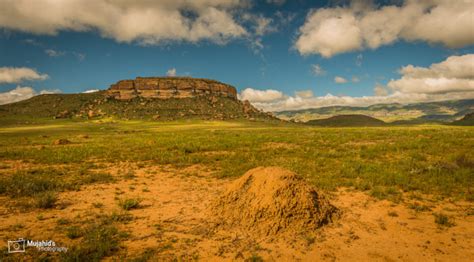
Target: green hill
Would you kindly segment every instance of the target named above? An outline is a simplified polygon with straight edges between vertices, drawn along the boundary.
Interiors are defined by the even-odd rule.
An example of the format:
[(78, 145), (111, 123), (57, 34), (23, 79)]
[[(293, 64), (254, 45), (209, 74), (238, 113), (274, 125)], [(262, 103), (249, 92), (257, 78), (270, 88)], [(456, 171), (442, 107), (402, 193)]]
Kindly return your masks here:
[(361, 115), (339, 115), (335, 116), (325, 119), (311, 120), (305, 123), (311, 125), (321, 126), (334, 127), (359, 127), (372, 126), (370, 127), (377, 126), (383, 126), (387, 124), (383, 121), (369, 116)]
[(474, 113), (470, 113), (470, 114), (465, 115), (462, 119), (454, 121), (451, 123), (452, 125), (469, 126), (474, 126)]
[(87, 119), (95, 118), (112, 117), (124, 119), (142, 119), (165, 120), (188, 119), (254, 119), (267, 120), (275, 118), (256, 109), (247, 102), (243, 102), (237, 99), (210, 95), (190, 98), (148, 99), (139, 97), (125, 101), (120, 101), (106, 96), (104, 91), (86, 94), (51, 94), (35, 96), (27, 100), (5, 105), (0, 105), (0, 117), (60, 118)]

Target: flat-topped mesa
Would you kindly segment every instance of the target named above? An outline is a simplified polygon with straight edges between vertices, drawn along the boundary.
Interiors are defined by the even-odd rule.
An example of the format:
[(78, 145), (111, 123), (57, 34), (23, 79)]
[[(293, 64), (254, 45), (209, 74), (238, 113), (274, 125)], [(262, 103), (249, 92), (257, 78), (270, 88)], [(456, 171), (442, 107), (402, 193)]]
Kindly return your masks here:
[(173, 98), (185, 98), (209, 95), (213, 95), (237, 99), (237, 94), (236, 89), (232, 86), (213, 80), (196, 78), (182, 77), (138, 77), (134, 80), (122, 80), (112, 85), (107, 91), (108, 95), (119, 100), (129, 100), (137, 97), (148, 98), (158, 98), (162, 99)]

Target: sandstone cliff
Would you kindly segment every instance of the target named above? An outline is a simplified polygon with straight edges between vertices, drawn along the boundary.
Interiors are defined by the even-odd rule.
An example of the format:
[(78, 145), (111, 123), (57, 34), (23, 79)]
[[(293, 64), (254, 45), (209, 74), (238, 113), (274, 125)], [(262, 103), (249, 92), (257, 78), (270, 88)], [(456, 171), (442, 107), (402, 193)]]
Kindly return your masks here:
[(210, 95), (233, 98), (237, 99), (237, 93), (234, 87), (214, 80), (183, 77), (138, 77), (134, 80), (122, 80), (113, 85), (106, 91), (109, 96), (119, 100), (129, 100), (137, 97), (146, 98), (158, 98), (162, 99), (173, 98), (186, 98)]

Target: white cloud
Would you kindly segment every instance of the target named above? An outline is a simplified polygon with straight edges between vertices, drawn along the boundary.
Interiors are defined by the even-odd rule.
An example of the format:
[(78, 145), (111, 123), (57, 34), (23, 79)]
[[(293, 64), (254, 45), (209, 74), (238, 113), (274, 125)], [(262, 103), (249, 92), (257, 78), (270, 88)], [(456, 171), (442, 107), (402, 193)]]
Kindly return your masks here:
[(474, 78), (474, 54), (465, 54), (467, 55), (456, 56), (452, 56), (448, 57), (445, 61), (438, 63), (432, 64), (429, 68), (417, 67), (410, 65), (403, 67), (399, 72), (405, 76), (418, 78), (421, 77), (436, 77), (459, 78)]
[(348, 81), (348, 80), (340, 76), (336, 76), (334, 79), (334, 82), (340, 84), (347, 83)]
[(46, 49), (44, 50), (47, 55), (51, 57), (58, 57), (63, 56), (67, 54), (71, 54), (80, 62), (82, 62), (86, 57), (87, 56), (83, 53), (78, 52), (74, 51), (70, 52), (54, 50), (55, 49)]
[(219, 43), (225, 43), (229, 39), (246, 36), (249, 32), (237, 21), (236, 17), (239, 11), (250, 7), (249, 2), (245, 0), (203, 0), (197, 1), (181, 0), (147, 1), (149, 0), (121, 1), (98, 0), (85, 2), (80, 0), (66, 1), (30, 0), (1, 0), (0, 5), (0, 27), (38, 34), (54, 35), (61, 31), (90, 31), (97, 30), (102, 36), (114, 39), (119, 42), (128, 42), (137, 41), (144, 44), (152, 45), (172, 41), (182, 41), (197, 42), (203, 40), (207, 40)]
[(94, 93), (100, 91), (99, 89), (90, 89), (92, 90), (87, 90), (81, 93), (87, 93), (85, 94), (90, 93)]
[(283, 12), (279, 10), (275, 12), (275, 20), (279, 22), (280, 27), (288, 26), (297, 16), (297, 13), (291, 12)]
[(402, 6), (383, 6), (379, 8), (374, 5), (361, 5), (359, 1), (354, 1), (350, 7), (323, 8), (310, 11), (303, 26), (299, 30), (299, 36), (295, 43), (295, 47), (302, 55), (319, 54), (325, 57), (330, 57), (336, 54), (369, 48), (374, 49), (380, 46), (390, 44), (400, 39), (408, 41), (425, 41), (431, 43), (439, 43), (451, 48), (456, 48), (474, 44), (474, 24), (472, 19), (474, 11), (474, 0), (453, 1), (443, 0), (433, 0), (421, 1), (407, 0)]
[(247, 100), (251, 102), (271, 102), (280, 100), (284, 98), (284, 96), (282, 92), (275, 90), (270, 89), (266, 90), (258, 90), (250, 88), (245, 88), (239, 95), (239, 99), (243, 100)]
[(44, 80), (50, 77), (46, 74), (41, 74), (39, 73), (35, 70), (30, 68), (22, 67), (17, 68), (13, 67), (0, 67), (0, 84), (3, 83), (18, 83), (24, 81), (40, 80)]
[(166, 74), (167, 76), (172, 77), (176, 76), (177, 72), (175, 68), (171, 68), (173, 69), (169, 69)]
[(420, 67), (416, 67), (412, 65), (405, 66), (400, 69), (401, 78), (396, 80), (392, 80), (386, 85), (393, 90), (405, 93), (438, 93), (461, 92), (474, 92), (474, 54), (466, 54), (468, 55), (456, 56), (452, 56), (440, 63), (433, 64), (428, 68)]
[(374, 94), (377, 96), (386, 96), (390, 93), (389, 92), (386, 87), (382, 85), (379, 83), (377, 83), (374, 88)]
[(325, 57), (330, 57), (337, 53), (345, 52), (360, 49), (363, 42), (361, 35), (360, 29), (357, 24), (357, 21), (350, 10), (339, 8), (335, 9), (321, 9), (313, 11), (309, 14), (305, 23), (300, 29), (300, 35), (295, 44), (296, 48), (301, 54), (306, 55), (314, 53), (318, 53)]
[(313, 75), (318, 76), (322, 76), (326, 74), (326, 71), (318, 64), (315, 64), (311, 65), (311, 70), (313, 74)]
[(246, 12), (241, 15), (241, 20), (251, 25), (251, 33), (248, 33), (246, 37), (250, 44), (250, 48), (254, 51), (255, 54), (260, 54), (260, 51), (264, 48), (263, 41), (263, 36), (278, 31), (278, 26), (280, 26), (281, 22), (277, 20), (279, 23), (277, 24), (272, 18), (266, 17), (261, 14), (254, 14)]
[(42, 95), (45, 94), (55, 94), (62, 93), (62, 91), (58, 89), (52, 89), (48, 90), (42, 90), (38, 93)]
[(48, 56), (53, 57), (57, 57), (65, 55), (65, 52), (61, 51), (59, 51), (52, 49), (46, 49), (45, 52)]
[(263, 16), (259, 16), (255, 18), (255, 34), (258, 36), (262, 36), (269, 33), (274, 32), (278, 29), (272, 25), (273, 20), (270, 18), (268, 18)]
[(28, 99), (39, 94), (45, 94), (60, 93), (61, 91), (57, 89), (55, 90), (43, 90), (38, 93), (33, 88), (29, 87), (25, 87), (17, 86), (16, 88), (6, 92), (0, 93), (0, 105), (17, 102), (20, 101)]
[(330, 94), (324, 96), (304, 95), (304, 93), (296, 92), (294, 96), (288, 96), (276, 90), (252, 90), (252, 93), (265, 94), (269, 92), (278, 93), (278, 99), (255, 99), (251, 101), (257, 108), (269, 111), (294, 110), (338, 105), (357, 106), (366, 106), (374, 104), (387, 103), (410, 103), (435, 101), (465, 99), (474, 99), (474, 53), (460, 56), (452, 56), (439, 63), (435, 63), (428, 67), (418, 67), (411, 65), (405, 66), (400, 69), (401, 78), (389, 81), (386, 86), (378, 83), (374, 86), (374, 96), (361, 96), (357, 97), (347, 96), (337, 96)]
[(297, 97), (305, 98), (309, 98), (314, 96), (314, 95), (312, 90), (303, 90), (301, 91), (296, 91), (295, 94)]
[(0, 105), (16, 102), (30, 98), (37, 94), (35, 90), (30, 87), (24, 87), (18, 86), (14, 89), (6, 92), (0, 93)]

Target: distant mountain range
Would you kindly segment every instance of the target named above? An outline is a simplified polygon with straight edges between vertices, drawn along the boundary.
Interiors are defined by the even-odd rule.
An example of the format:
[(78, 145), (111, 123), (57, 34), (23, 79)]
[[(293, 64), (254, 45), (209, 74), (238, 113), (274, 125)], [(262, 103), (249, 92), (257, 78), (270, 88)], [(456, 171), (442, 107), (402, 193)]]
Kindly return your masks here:
[[(466, 100), (444, 101), (437, 102), (419, 103), (405, 105), (396, 103), (392, 104), (379, 104), (366, 107), (335, 106), (289, 111), (274, 112), (277, 117), (286, 120), (290, 120), (298, 122), (307, 122), (313, 120), (324, 119), (328, 119), (335, 116), (344, 115), (363, 115), (378, 119), (390, 124), (411, 124), (434, 123), (448, 123), (462, 119), (466, 115), (474, 112), (474, 99)], [(309, 124), (317, 123), (316, 121)]]

